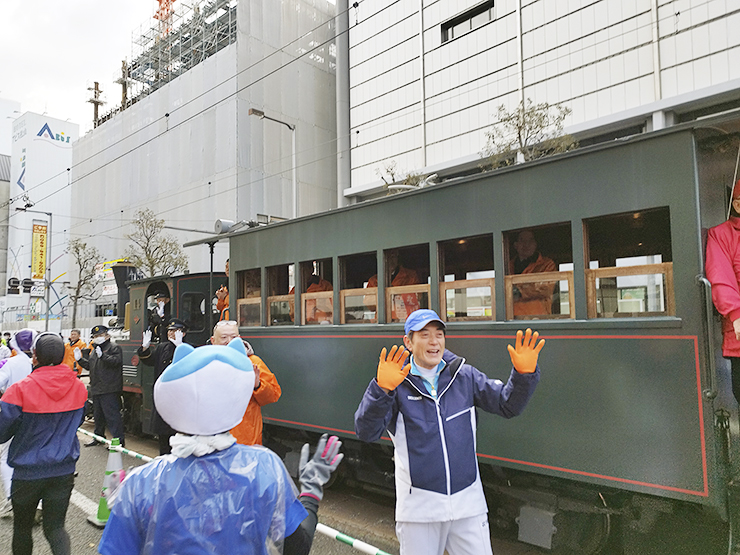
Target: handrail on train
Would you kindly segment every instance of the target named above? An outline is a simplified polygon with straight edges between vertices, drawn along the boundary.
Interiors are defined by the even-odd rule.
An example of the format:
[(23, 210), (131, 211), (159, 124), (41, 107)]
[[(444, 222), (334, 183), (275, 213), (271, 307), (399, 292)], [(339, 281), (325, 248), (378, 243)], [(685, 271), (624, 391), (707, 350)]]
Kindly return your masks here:
[(708, 387), (703, 390), (702, 393), (705, 400), (713, 400), (718, 394), (715, 381), (716, 369), (716, 365), (713, 351), (714, 345), (714, 328), (712, 320), (713, 311), (713, 307), (711, 291), (711, 284), (702, 274), (696, 275), (696, 281), (702, 288), (704, 292), (705, 308), (705, 316), (707, 332), (707, 339), (708, 351), (707, 356), (708, 360), (706, 376), (706, 382)]

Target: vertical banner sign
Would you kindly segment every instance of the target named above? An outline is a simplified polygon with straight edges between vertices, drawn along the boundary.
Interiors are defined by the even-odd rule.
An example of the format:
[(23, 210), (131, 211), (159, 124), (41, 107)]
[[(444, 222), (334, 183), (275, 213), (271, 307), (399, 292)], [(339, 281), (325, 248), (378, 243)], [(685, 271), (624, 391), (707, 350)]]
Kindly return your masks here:
[(45, 280), (47, 248), (47, 223), (34, 220), (33, 227), (32, 252), (31, 279), (36, 280)]

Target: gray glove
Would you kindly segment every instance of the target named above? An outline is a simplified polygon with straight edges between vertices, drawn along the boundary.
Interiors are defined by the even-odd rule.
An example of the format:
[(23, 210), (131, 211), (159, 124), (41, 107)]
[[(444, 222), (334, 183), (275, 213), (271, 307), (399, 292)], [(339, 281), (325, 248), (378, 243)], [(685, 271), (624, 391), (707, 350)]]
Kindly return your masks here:
[(299, 465), (299, 480), (301, 487), (301, 495), (309, 495), (320, 501), (323, 496), (323, 485), (328, 482), (331, 474), (337, 467), (345, 455), (338, 453), (342, 443), (336, 435), (329, 438), (328, 434), (323, 434), (319, 441), (313, 457), (309, 462), (309, 444), (305, 444), (302, 448)]

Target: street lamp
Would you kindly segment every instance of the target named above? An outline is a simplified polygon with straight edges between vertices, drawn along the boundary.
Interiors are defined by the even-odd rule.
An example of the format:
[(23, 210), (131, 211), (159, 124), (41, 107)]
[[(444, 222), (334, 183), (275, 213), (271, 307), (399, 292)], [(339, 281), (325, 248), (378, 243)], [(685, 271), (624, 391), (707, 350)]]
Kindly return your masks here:
[(296, 125), (288, 123), (268, 116), (262, 111), (254, 108), (250, 108), (247, 115), (252, 115), (278, 123), (285, 125), (292, 133), (292, 182), (293, 204), (293, 218), (297, 217), (298, 194), (297, 183), (296, 143)]
[(29, 209), (29, 204), (22, 208), (17, 206), (15, 209), (17, 211), (35, 213), (47, 215), (49, 219), (48, 228), (48, 233), (46, 255), (46, 272), (47, 276), (46, 281), (46, 314), (45, 331), (48, 331), (49, 327), (50, 301), (51, 277), (51, 258), (52, 236), (52, 214), (53, 213)]

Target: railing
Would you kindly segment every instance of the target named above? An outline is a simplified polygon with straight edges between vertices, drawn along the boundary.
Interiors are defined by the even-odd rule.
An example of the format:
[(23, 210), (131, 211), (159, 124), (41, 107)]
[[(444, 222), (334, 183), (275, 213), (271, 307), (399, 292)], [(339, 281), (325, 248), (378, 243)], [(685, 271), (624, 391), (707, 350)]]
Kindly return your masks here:
[[(671, 261), (665, 263), (650, 264), (635, 266), (598, 268), (594, 269), (587, 269), (585, 275), (586, 279), (587, 313), (588, 318), (636, 316), (676, 316), (673, 274), (673, 266)], [(632, 276), (646, 276), (649, 275), (664, 275), (664, 310), (617, 311), (605, 311), (603, 305), (601, 312), (598, 305), (599, 297), (596, 285), (596, 280)], [(604, 289), (599, 287), (600, 292)]]
[[(261, 326), (261, 297), (254, 297), (252, 298), (242, 298), (237, 300), (237, 319), (239, 326)], [(255, 306), (256, 308), (256, 315), (255, 312)]]
[[(369, 287), (365, 288), (345, 289), (340, 291), (340, 320), (341, 324), (361, 323), (377, 323), (377, 287)], [(361, 312), (363, 317), (347, 319), (348, 314)], [(354, 298), (362, 298), (359, 303), (349, 301)]]
[(420, 308), (429, 308), (429, 302), (430, 284), (421, 284), (419, 285), (412, 285), (389, 287), (385, 289), (386, 299), (386, 322), (404, 322), (408, 314)]
[[(530, 273), (505, 276), (504, 280), (506, 308), (506, 320), (523, 319), (575, 319), (574, 284), (573, 271), (552, 272)], [(555, 286), (561, 281), (568, 281), (568, 314), (555, 314), (545, 311), (541, 314), (515, 315), (514, 287), (519, 285), (552, 284), (551, 290), (541, 298), (543, 305), (552, 302)]]
[[(267, 298), (267, 326), (280, 325), (289, 325), (294, 323), (294, 313), (293, 308), (294, 296), (292, 293), (287, 295), (271, 296)], [(277, 315), (272, 307), (279, 303), (287, 303), (289, 308), (288, 313), (288, 319), (275, 322), (273, 322), (273, 317)], [(287, 313), (279, 311), (283, 315)]]
[[(440, 296), (440, 314), (443, 320), (448, 321), (470, 321), (493, 320), (495, 315), (495, 278), (483, 278), (485, 279), (462, 280), (447, 282), (442, 282), (439, 284)], [(448, 316), (447, 292), (451, 290), (466, 290), (474, 288), (488, 288), (490, 299), (490, 303), (481, 304), (477, 308), (484, 313), (480, 315), (469, 315), (470, 307), (466, 307), (466, 316)], [(455, 304), (454, 309), (456, 315), (460, 312)]]
[(320, 292), (303, 293), (301, 296), (301, 303), (303, 308), (301, 316), (301, 321), (302, 325), (328, 324), (333, 324), (333, 291), (322, 291)]

